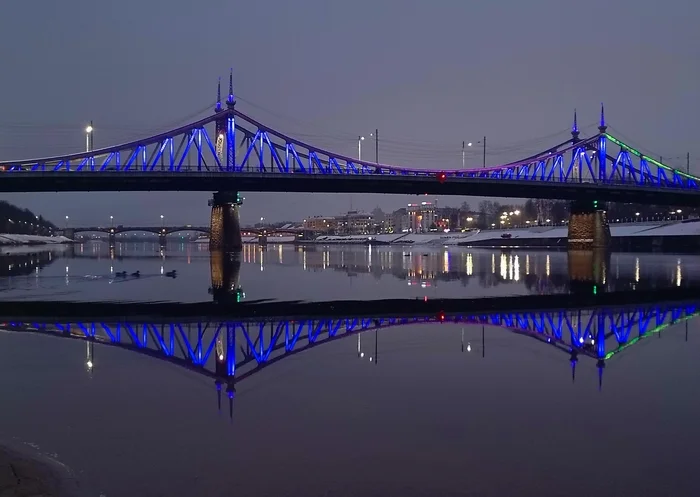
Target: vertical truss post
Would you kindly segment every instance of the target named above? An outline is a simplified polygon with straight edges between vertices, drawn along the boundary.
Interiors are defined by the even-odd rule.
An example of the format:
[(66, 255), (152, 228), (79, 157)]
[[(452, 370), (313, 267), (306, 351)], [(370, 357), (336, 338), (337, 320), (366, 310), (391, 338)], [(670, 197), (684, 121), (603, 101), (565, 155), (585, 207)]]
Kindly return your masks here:
[(236, 167), (236, 158), (235, 135), (235, 118), (232, 112), (227, 119), (226, 154), (226, 171), (235, 171)]

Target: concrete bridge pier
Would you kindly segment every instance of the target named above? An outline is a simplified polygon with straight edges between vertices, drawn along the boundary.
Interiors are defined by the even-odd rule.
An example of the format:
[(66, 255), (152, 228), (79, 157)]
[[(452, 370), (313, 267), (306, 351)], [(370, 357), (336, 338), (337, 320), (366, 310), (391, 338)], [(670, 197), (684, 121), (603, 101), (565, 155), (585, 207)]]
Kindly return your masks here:
[(167, 244), (167, 240), (165, 231), (161, 233), (159, 233), (159, 246), (161, 247), (165, 247)]
[(209, 246), (211, 251), (238, 252), (242, 251), (243, 247), (240, 228), (239, 209), (242, 204), (242, 200), (240, 196), (237, 192), (215, 192), (213, 197), (209, 202), (211, 209), (210, 234), (210, 241)]
[(75, 230), (72, 228), (65, 228), (63, 231), (63, 236), (72, 240), (75, 240)]
[(115, 247), (116, 245), (116, 235), (113, 229), (111, 229), (108, 235), (108, 242), (110, 247)]
[(568, 248), (575, 250), (588, 250), (608, 248), (611, 236), (606, 212), (604, 208), (598, 204), (598, 201), (592, 200), (590, 201), (580, 201), (572, 202), (570, 212), (568, 228)]

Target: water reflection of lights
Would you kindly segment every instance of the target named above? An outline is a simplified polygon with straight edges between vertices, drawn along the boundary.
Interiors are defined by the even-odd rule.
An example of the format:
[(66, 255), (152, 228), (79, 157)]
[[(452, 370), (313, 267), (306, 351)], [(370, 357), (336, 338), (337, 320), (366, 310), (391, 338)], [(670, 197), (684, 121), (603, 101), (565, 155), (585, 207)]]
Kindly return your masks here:
[(519, 257), (517, 254), (514, 258), (513, 266), (514, 280), (519, 282), (520, 278), (520, 274)]
[(492, 274), (495, 274), (496, 270), (495, 254), (492, 254), (491, 259), (491, 270)]
[(446, 273), (450, 272), (449, 271), (449, 259), (450, 255), (448, 250), (445, 250), (443, 254), (443, 271)]
[(466, 271), (468, 276), (474, 275), (473, 274), (473, 257), (471, 253), (470, 252), (467, 256)]
[(500, 261), (500, 275), (502, 279), (507, 279), (508, 275), (508, 262), (507, 257), (505, 254), (501, 254)]
[(635, 260), (635, 282), (639, 282), (640, 278), (640, 261), (638, 256)]
[(529, 254), (526, 254), (526, 267), (525, 272), (526, 270), (526, 275), (529, 275), (530, 273), (530, 259)]
[(278, 260), (281, 265), (283, 262), (283, 249), (282, 244), (279, 244), (278, 249)]
[(675, 278), (676, 282), (676, 286), (681, 286), (682, 279), (682, 275), (681, 258), (677, 260), (676, 272), (676, 276)]
[(302, 256), (303, 271), (307, 269), (307, 254), (305, 250), (304, 249)]
[(549, 253), (546, 257), (546, 268), (545, 266), (546, 276), (549, 277), (550, 275), (550, 258)]

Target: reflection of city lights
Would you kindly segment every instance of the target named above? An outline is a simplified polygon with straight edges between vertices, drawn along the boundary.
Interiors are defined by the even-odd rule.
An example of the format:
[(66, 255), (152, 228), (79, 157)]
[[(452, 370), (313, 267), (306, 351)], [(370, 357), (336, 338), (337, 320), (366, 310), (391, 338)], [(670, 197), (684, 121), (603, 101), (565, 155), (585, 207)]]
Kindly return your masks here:
[(495, 255), (496, 254), (492, 254), (491, 266), (492, 274), (495, 274), (496, 270)]
[(530, 259), (529, 254), (526, 254), (526, 275), (529, 275), (530, 273)]
[(548, 254), (546, 257), (546, 276), (549, 277), (550, 275), (550, 257)]
[(93, 367), (93, 362), (89, 360), (88, 360), (86, 364), (88, 369), (92, 369)]
[(514, 258), (513, 268), (514, 278), (515, 282), (520, 280), (520, 276), (519, 257), (517, 254)]
[(471, 352), (471, 346), (469, 342), (467, 345), (467, 352)]
[(508, 263), (507, 258), (505, 254), (501, 254), (500, 261), (500, 275), (503, 280), (507, 279), (508, 273)]
[(224, 360), (224, 356), (225, 355), (221, 354), (219, 356), (219, 361), (223, 361)]
[(471, 276), (473, 273), (473, 257), (471, 253), (470, 252), (467, 256), (466, 271), (468, 276)]
[(443, 272), (448, 273), (449, 273), (449, 252), (445, 249), (443, 256)]
[(676, 273), (676, 286), (681, 286), (682, 276), (681, 261), (679, 258), (677, 262)]
[(637, 257), (635, 260), (635, 282), (639, 282), (640, 278), (640, 259)]

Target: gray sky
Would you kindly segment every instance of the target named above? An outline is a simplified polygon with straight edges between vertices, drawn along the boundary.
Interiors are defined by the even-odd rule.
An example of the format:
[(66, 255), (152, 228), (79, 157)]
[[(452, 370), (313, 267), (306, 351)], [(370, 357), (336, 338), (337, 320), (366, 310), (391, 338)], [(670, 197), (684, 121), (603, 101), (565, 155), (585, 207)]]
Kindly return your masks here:
[[(233, 66), (240, 109), (272, 127), (348, 155), (356, 155), (357, 135), (380, 129), (380, 161), (410, 166), (461, 165), (461, 143), (488, 137), (490, 165), (536, 152), (566, 136), (574, 106), (579, 109), (579, 125), (593, 135), (600, 103), (604, 101), (611, 132), (654, 155), (663, 155), (671, 165), (682, 165), (689, 150), (693, 170), (700, 173), (699, 116), (700, 38), (697, 32), (700, 4), (693, 0), (630, 0), (571, 2), (556, 0), (351, 0), (267, 0), (259, 3), (228, 0), (117, 0), (6, 0), (0, 22), (0, 159), (24, 158), (82, 150), (86, 121), (96, 122), (95, 146), (106, 146), (185, 123), (215, 100), (216, 78)], [(208, 223), (207, 194), (197, 193), (97, 193), (93, 194), (14, 194), (3, 197), (60, 223), (66, 214), (77, 224), (107, 223), (110, 213), (121, 223), (158, 223), (161, 212), (174, 223)], [(337, 214), (350, 208), (350, 195), (273, 194), (247, 193), (242, 221), (299, 219), (312, 215)], [(414, 199), (400, 196), (353, 195), (353, 207), (396, 209)], [(466, 200), (475, 206), (479, 199), (452, 198), (439, 201), (456, 205)], [(480, 166), (480, 150), (468, 155), (469, 164)], [(366, 158), (373, 158), (372, 145), (365, 141)]]

